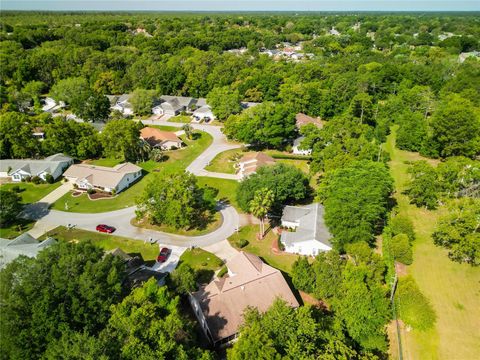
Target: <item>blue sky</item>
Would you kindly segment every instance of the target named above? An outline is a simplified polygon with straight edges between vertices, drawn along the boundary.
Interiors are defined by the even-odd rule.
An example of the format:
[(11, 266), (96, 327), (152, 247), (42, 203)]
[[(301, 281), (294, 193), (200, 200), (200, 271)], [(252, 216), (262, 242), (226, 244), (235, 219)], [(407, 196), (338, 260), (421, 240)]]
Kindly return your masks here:
[(480, 11), (480, 0), (461, 0), (457, 1), (435, 0), (351, 0), (297, 0), (215, 0), (138, 0), (132, 1), (116, 0), (0, 0), (0, 9), (5, 10), (109, 10), (113, 11), (120, 10), (152, 10), (215, 11), (262, 11), (266, 10), (273, 11)]

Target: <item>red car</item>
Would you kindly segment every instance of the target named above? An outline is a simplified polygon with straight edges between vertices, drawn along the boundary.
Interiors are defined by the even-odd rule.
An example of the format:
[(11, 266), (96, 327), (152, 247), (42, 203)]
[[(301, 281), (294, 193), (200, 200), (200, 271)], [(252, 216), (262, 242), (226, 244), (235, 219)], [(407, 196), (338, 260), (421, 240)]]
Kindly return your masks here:
[(160, 253), (157, 257), (157, 262), (161, 262), (161, 263), (165, 262), (170, 254), (170, 249), (164, 247), (164, 248), (161, 249)]
[(100, 232), (109, 233), (113, 233), (116, 229), (114, 227), (103, 224), (100, 224), (96, 226), (96, 230)]

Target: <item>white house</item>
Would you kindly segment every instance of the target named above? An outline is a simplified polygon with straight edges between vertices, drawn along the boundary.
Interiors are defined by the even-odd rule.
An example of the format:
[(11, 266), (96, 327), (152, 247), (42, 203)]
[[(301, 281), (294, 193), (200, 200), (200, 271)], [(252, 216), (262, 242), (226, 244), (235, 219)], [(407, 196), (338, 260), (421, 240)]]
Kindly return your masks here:
[(152, 113), (159, 115), (168, 115), (175, 116), (179, 114), (184, 111), (186, 112), (190, 112), (195, 104), (195, 99), (191, 97), (173, 96), (165, 95), (160, 96), (160, 103), (152, 108)]
[(91, 189), (97, 189), (108, 192), (114, 192), (118, 193), (127, 188), (142, 177), (142, 169), (134, 164), (126, 162), (126, 163), (119, 164), (112, 168), (108, 167), (84, 164), (79, 164), (73, 165), (64, 173), (64, 177), (69, 181), (75, 184), (80, 189), (86, 190)]
[(0, 177), (10, 177), (12, 181), (19, 182), (29, 177), (39, 176), (44, 182), (48, 174), (52, 175), (54, 180), (58, 179), (69, 166), (73, 163), (73, 159), (69, 157), (59, 153), (40, 160), (32, 159), (6, 159), (0, 161)]
[(260, 167), (274, 164), (275, 160), (271, 157), (263, 153), (259, 152), (252, 153), (248, 153), (243, 156), (237, 163), (238, 173), (242, 179), (256, 172)]
[(27, 233), (24, 233), (12, 240), (0, 238), (0, 269), (4, 268), (6, 265), (16, 259), (19, 255), (26, 256), (32, 258), (36, 257), (39, 252), (45, 248), (57, 242), (50, 237), (45, 240), (40, 242)]
[(57, 103), (53, 98), (47, 97), (43, 100), (44, 105), (42, 107), (42, 111), (47, 112), (53, 113), (59, 110), (60, 109), (65, 107), (65, 103), (62, 101), (61, 101)]
[(293, 154), (298, 155), (311, 155), (312, 151), (312, 149), (300, 149), (300, 148), (302, 141), (306, 138), (303, 136), (300, 137), (294, 140), (293, 146), (292, 149)]
[(324, 209), (322, 205), (318, 203), (314, 203), (306, 206), (285, 206), (281, 220), (282, 226), (295, 231), (282, 231), (280, 240), (284, 247), (286, 252), (311, 256), (316, 256), (318, 253), (331, 250), (332, 246), (329, 240), (333, 237), (324, 223)]
[(216, 118), (212, 111), (210, 106), (208, 105), (203, 105), (195, 110), (192, 115), (192, 117), (193, 121), (197, 122), (201, 122), (202, 120), (211, 121), (209, 120), (214, 120)]
[(131, 96), (130, 94), (122, 94), (124, 95), (117, 96), (113, 95), (107, 96), (108, 97), (111, 104), (111, 108), (112, 110), (116, 110), (120, 112), (124, 115), (133, 115), (133, 108), (129, 100)]

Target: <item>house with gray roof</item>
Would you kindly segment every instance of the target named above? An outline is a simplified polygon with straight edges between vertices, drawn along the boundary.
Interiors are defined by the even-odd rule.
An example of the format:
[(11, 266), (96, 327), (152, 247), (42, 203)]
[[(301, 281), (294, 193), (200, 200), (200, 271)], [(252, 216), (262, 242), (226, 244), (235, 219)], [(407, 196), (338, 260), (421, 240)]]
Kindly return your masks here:
[(195, 98), (189, 97), (163, 95), (160, 98), (160, 103), (152, 108), (152, 113), (159, 115), (168, 115), (175, 116), (179, 114), (184, 111), (187, 112), (191, 112), (196, 102)]
[(25, 233), (12, 240), (0, 238), (0, 269), (3, 269), (6, 265), (14, 260), (19, 256), (23, 255), (32, 258), (36, 257), (40, 251), (56, 242), (53, 238), (48, 238), (41, 242), (38, 241), (33, 237), (27, 233)]
[(111, 110), (116, 110), (120, 112), (124, 115), (132, 115), (133, 113), (133, 108), (129, 100), (130, 100), (131, 95), (129, 94), (123, 94), (119, 96), (113, 95), (107, 95), (108, 100), (109, 99), (111, 106)]
[(324, 209), (322, 205), (318, 203), (314, 203), (304, 206), (285, 206), (281, 220), (282, 227), (289, 229), (282, 231), (280, 240), (284, 247), (286, 252), (311, 256), (316, 256), (318, 253), (331, 250), (332, 246), (330, 240), (332, 237), (324, 221)]
[(19, 182), (28, 177), (38, 176), (45, 181), (48, 174), (52, 175), (56, 181), (70, 165), (73, 164), (73, 159), (60, 153), (58, 154), (52, 155), (44, 159), (6, 159), (0, 161), (0, 177), (10, 177), (12, 181)]

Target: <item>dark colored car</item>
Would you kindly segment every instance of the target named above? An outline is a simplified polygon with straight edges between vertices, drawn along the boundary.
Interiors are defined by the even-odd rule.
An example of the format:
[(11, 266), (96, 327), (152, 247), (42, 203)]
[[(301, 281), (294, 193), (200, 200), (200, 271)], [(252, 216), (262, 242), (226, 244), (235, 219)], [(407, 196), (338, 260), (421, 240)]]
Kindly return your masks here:
[(157, 257), (157, 262), (161, 262), (161, 263), (165, 262), (170, 254), (171, 250), (165, 247), (161, 249), (160, 253)]
[(103, 224), (99, 224), (98, 226), (97, 224), (96, 230), (100, 232), (109, 233), (113, 233), (116, 229), (114, 227)]

